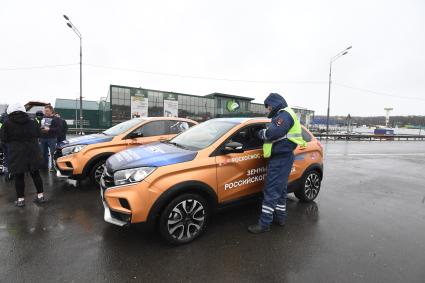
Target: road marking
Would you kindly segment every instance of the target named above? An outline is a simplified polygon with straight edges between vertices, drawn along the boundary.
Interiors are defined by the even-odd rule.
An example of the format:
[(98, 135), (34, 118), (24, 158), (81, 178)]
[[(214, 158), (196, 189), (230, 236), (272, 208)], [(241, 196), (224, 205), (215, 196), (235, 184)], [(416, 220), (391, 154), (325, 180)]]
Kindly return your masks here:
[(344, 154), (334, 153), (335, 154), (331, 153), (327, 154), (324, 155), (328, 156), (425, 156), (425, 153), (352, 153)]

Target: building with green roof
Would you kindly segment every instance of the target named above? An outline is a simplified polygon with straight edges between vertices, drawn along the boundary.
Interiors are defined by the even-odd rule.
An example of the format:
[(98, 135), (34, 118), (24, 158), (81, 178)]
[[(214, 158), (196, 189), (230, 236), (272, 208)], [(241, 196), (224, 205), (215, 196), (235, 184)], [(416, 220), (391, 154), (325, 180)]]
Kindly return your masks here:
[[(79, 127), (79, 108), (80, 106), (79, 99), (65, 99), (57, 98), (54, 105), (55, 111), (60, 114), (62, 119), (66, 120), (69, 127), (75, 128), (78, 124)], [(99, 102), (95, 101), (83, 100), (83, 127), (95, 129), (99, 128)]]
[[(115, 85), (110, 85), (107, 96), (98, 101), (83, 101), (83, 128), (104, 129), (135, 117), (149, 117), (170, 116), (186, 118), (192, 119), (201, 122), (212, 118), (223, 117), (265, 117), (269, 113), (262, 103), (253, 103), (254, 98), (221, 93), (213, 93), (203, 96), (157, 90)], [(79, 99), (56, 99), (55, 110), (61, 114), (62, 118), (66, 120), (71, 128), (76, 128), (75, 119), (77, 116), (77, 124), (79, 115)], [(292, 107), (299, 117), (302, 124), (308, 126), (312, 120), (314, 115), (314, 111), (299, 107)]]

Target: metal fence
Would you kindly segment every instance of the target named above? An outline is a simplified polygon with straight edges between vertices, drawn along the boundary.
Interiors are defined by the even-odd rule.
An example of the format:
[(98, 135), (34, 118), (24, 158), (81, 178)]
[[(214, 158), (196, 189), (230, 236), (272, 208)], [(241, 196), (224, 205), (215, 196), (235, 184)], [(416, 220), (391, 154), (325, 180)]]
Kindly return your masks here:
[(354, 135), (350, 134), (313, 134), (320, 140), (333, 140), (338, 141), (336, 140), (365, 141), (420, 141), (425, 141), (425, 135), (391, 135), (385, 136), (381, 135), (367, 134)]
[[(105, 129), (95, 128), (83, 128), (83, 133), (86, 134), (90, 134), (99, 133), (105, 131)], [(73, 135), (78, 135), (80, 132), (81, 131), (80, 128), (68, 128), (68, 134)]]
[[(425, 141), (425, 135), (396, 135), (386, 136), (380, 135), (382, 136), (371, 134), (355, 134), (357, 135), (349, 134), (332, 134), (314, 133), (314, 136), (321, 140), (332, 140), (336, 141), (340, 140), (351, 141)], [(88, 134), (99, 133), (106, 129), (94, 128), (84, 128), (83, 130), (84, 134)], [(77, 135), (81, 132), (79, 128), (68, 128), (68, 134), (73, 135)]]

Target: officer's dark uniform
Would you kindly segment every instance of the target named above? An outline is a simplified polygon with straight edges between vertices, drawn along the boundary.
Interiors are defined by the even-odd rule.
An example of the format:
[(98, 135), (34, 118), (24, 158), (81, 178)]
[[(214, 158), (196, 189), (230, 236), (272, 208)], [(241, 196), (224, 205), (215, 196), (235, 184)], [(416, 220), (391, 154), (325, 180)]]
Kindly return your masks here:
[(268, 170), (266, 183), (263, 192), (264, 197), (262, 205), (261, 215), (258, 224), (248, 227), (249, 231), (253, 233), (259, 233), (268, 231), (275, 215), (279, 224), (284, 226), (286, 215), (286, 203), (288, 179), (293, 165), (294, 159), (293, 151), (298, 145), (284, 137), (294, 124), (294, 120), (288, 112), (282, 110), (288, 106), (283, 97), (276, 93), (272, 93), (263, 101), (266, 107), (271, 106), (272, 110), (268, 117), (272, 119), (270, 126), (265, 130), (260, 131), (259, 135), (262, 139), (273, 142), (272, 153), (268, 165)]

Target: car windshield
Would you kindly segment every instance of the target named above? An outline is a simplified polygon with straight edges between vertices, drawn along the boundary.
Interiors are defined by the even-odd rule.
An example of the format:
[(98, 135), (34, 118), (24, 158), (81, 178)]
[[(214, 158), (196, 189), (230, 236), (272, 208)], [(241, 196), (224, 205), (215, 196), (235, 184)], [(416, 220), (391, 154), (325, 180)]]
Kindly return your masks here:
[(112, 127), (104, 131), (103, 134), (110, 136), (114, 136), (119, 135), (127, 131), (145, 120), (140, 118), (135, 118), (124, 122), (123, 122)]
[(221, 119), (212, 119), (195, 126), (182, 133), (169, 142), (178, 146), (186, 148), (190, 150), (200, 150), (205, 148), (209, 146), (221, 137), (236, 125), (239, 123), (232, 121), (228, 121)]

